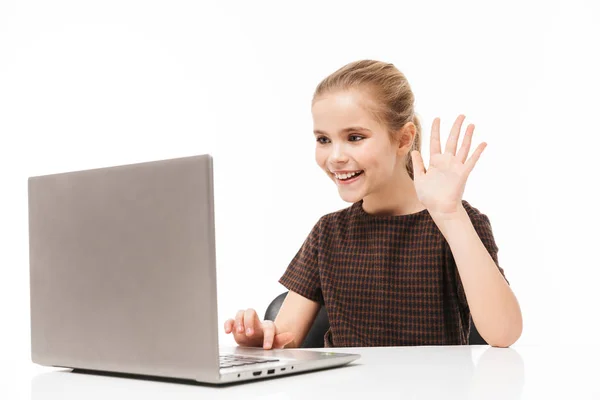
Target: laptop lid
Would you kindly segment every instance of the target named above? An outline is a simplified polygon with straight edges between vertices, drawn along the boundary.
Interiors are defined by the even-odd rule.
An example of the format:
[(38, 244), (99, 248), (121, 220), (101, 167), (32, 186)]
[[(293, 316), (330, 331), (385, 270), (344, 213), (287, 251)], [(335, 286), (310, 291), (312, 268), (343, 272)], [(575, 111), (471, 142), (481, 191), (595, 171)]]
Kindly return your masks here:
[(31, 345), (33, 362), (44, 365), (181, 378), (215, 382), (219, 377), (218, 347), (212, 157), (206, 155), (33, 177), (28, 180), (29, 212), (31, 322)]

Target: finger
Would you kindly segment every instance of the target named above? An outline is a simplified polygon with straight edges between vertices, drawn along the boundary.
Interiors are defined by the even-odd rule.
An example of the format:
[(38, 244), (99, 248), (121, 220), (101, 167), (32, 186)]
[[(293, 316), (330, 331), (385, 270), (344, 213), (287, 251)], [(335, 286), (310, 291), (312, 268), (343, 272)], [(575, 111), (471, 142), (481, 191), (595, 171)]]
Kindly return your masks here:
[(455, 154), (462, 124), (465, 118), (465, 116), (461, 114), (457, 118), (452, 128), (448, 139), (446, 143), (445, 153), (450, 153), (454, 155)]
[(457, 154), (457, 158), (464, 164), (466, 160), (470, 150), (472, 139), (473, 134), (475, 127), (472, 123), (467, 128), (465, 134), (463, 138), (462, 144)]
[(250, 308), (245, 311), (244, 318), (244, 320), (245, 332), (247, 336), (251, 336), (254, 334), (255, 328), (255, 321), (259, 320), (255, 310), (251, 308)]
[(236, 315), (235, 322), (235, 328), (237, 333), (242, 333), (244, 332), (244, 328), (243, 319), (245, 311), (243, 310), (239, 310)]
[(440, 132), (440, 118), (435, 118), (432, 124), (431, 136), (430, 141), (430, 160), (433, 155), (441, 153)]
[(263, 348), (267, 350), (272, 348), (274, 340), (275, 332), (275, 326), (273, 322), (271, 321), (265, 321), (262, 323), (263, 335)]
[(233, 319), (229, 319), (225, 322), (224, 326), (225, 332), (229, 334), (230, 333), (234, 330), (233, 329), (235, 321)]
[(288, 344), (292, 342), (294, 338), (294, 334), (290, 332), (284, 332), (286, 333), (282, 333), (275, 336), (274, 341), (273, 348), (283, 348)]
[(487, 143), (483, 142), (477, 147), (471, 156), (467, 161), (465, 164), (469, 173), (472, 171), (484, 149), (487, 147)]
[(423, 160), (421, 155), (420, 152), (416, 150), (411, 152), (413, 171), (414, 177), (421, 176), (425, 173), (425, 169)]

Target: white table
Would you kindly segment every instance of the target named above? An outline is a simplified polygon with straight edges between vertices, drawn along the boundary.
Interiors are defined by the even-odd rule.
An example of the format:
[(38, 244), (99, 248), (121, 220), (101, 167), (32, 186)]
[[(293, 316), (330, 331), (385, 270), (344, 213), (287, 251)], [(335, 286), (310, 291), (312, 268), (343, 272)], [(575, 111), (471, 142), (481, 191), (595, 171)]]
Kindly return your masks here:
[[(342, 400), (375, 396), (390, 396), (394, 399), (536, 399), (553, 398), (600, 399), (600, 370), (596, 365), (600, 353), (592, 347), (553, 348), (549, 347), (519, 347), (502, 349), (485, 346), (446, 346), (438, 347), (352, 348), (336, 350), (362, 354), (361, 359), (345, 367), (222, 387), (73, 373), (68, 370), (39, 367), (31, 377), (31, 400), (106, 399), (110, 400), (127, 399), (239, 399), (325, 399)], [(0, 391), (0, 398), (10, 399)]]

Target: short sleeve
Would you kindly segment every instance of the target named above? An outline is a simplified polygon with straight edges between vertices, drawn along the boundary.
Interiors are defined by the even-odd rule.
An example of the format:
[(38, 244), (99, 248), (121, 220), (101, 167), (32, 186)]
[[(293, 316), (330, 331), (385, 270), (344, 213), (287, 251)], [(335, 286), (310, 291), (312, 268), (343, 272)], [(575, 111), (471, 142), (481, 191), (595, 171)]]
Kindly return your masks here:
[(290, 263), (279, 282), (288, 289), (297, 293), (309, 299), (323, 304), (323, 299), (318, 262), (319, 258), (319, 248), (321, 235), (322, 217), (313, 228), (299, 250)]

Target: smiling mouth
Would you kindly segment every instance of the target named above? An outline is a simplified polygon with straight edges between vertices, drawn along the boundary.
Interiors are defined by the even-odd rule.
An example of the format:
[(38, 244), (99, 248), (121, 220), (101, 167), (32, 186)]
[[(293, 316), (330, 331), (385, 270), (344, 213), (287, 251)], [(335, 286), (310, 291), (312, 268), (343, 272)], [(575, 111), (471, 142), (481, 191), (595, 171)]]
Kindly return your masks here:
[(341, 183), (351, 182), (355, 180), (363, 174), (364, 173), (363, 169), (356, 174), (351, 177), (343, 179), (341, 178), (336, 177), (334, 173), (333, 176), (335, 179), (337, 181)]

